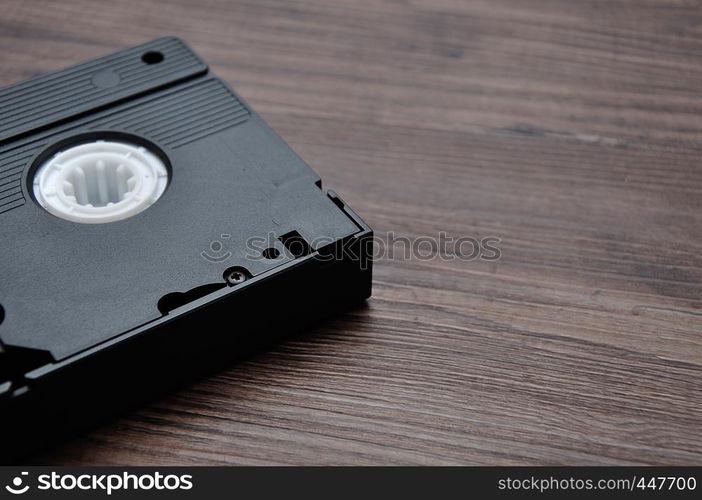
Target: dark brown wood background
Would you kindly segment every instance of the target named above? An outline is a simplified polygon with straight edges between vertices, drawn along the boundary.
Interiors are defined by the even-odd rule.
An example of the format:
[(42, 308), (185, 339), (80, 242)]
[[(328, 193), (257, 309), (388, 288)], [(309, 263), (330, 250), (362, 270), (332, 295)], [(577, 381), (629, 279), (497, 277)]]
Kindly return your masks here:
[(56, 464), (696, 464), (702, 463), (702, 7), (698, 1), (655, 0), (384, 0), (110, 1), (0, 1), (0, 85), (10, 83), (166, 35), (182, 36), (273, 125), (304, 159), (383, 236), (391, 232), (404, 236), (500, 237), (502, 257), (494, 262), (438, 259), (378, 259), (375, 270), (374, 294), (367, 307), (336, 317), (295, 340), (74, 439), (35, 460)]

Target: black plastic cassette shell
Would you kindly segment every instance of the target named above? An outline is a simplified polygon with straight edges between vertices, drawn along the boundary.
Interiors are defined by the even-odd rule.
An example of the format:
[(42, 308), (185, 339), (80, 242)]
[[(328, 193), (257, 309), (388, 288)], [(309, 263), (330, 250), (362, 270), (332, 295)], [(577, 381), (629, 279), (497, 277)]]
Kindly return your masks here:
[[(6, 111), (0, 118), (0, 301), (5, 317), (0, 325), (1, 359), (31, 352), (48, 361), (9, 381), (0, 379), (0, 400), (25, 396), (41, 381), (68, 368), (91, 366), (102, 378), (120, 380), (119, 373), (106, 373), (105, 367), (130, 366), (130, 357), (114, 358), (139, 345), (143, 347), (131, 378), (152, 373), (148, 356), (162, 357), (166, 366), (181, 358), (187, 365), (188, 351), (207, 351), (206, 345), (232, 348), (257, 336), (280, 337), (279, 328), (291, 331), (370, 295), (370, 228), (332, 192), (322, 191), (320, 179), (228, 85), (209, 74), (206, 66), (180, 39), (166, 38), (0, 90), (0, 106)], [(169, 161), (173, 179), (162, 198), (145, 212), (124, 221), (95, 225), (71, 223), (49, 214), (35, 203), (28, 188), (34, 164), (74, 137), (109, 137), (138, 136), (162, 150)], [(283, 256), (273, 260), (247, 258), (246, 238), (273, 234), (279, 236), (295, 230), (312, 246), (312, 254), (297, 258), (288, 254), (279, 239), (272, 242)], [(168, 293), (183, 292), (222, 281), (224, 270), (233, 266), (243, 266), (252, 278), (237, 287), (225, 287), (163, 315), (157, 308), (158, 300)], [(211, 241), (223, 239), (231, 256), (219, 264), (200, 257)], [(316, 255), (345, 247), (355, 251), (355, 259), (319, 260)], [(145, 64), (141, 56), (150, 51), (162, 52), (165, 60), (157, 64)], [(57, 377), (46, 386), (41, 404), (50, 404), (49, 388), (61, 390)], [(207, 364), (206, 354), (198, 362)]]

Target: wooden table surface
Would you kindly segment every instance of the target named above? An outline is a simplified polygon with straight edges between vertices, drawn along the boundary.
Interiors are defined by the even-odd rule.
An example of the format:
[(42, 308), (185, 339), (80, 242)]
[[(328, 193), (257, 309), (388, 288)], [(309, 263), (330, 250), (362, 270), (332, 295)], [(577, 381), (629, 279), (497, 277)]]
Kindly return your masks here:
[(497, 237), (501, 256), (497, 261), (452, 259), (438, 247), (422, 246), (424, 258), (382, 255), (375, 264), (373, 296), (365, 307), (336, 317), (274, 349), (90, 431), (35, 458), (38, 463), (67, 464), (698, 464), (702, 463), (702, 9), (697, 1), (655, 0), (380, 0), (113, 1), (2, 0), (0, 14), (0, 84), (4, 85), (166, 35), (182, 36), (239, 92), (382, 237)]

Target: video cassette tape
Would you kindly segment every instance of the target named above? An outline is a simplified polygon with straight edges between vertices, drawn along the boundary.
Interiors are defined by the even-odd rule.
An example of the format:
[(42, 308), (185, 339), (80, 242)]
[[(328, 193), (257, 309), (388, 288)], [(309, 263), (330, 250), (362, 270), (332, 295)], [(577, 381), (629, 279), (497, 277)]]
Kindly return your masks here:
[(326, 315), (364, 301), (371, 293), (372, 230), (334, 192), (324, 190), (320, 179), (236, 92), (209, 71), (207, 66), (181, 39), (164, 38), (2, 89), (0, 93), (0, 417), (5, 438), (0, 448), (7, 453), (27, 448), (31, 437), (53, 435), (160, 392), (174, 383), (218, 367), (244, 353), (306, 327)]

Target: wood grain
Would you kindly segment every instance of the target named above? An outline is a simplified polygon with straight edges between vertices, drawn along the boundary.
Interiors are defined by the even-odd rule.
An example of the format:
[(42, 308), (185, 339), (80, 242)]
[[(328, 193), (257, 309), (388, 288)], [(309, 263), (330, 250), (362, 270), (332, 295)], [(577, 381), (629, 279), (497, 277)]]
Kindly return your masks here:
[(436, 247), (432, 259), (379, 258), (375, 267), (374, 294), (367, 307), (339, 316), (297, 339), (134, 412), (35, 458), (38, 463), (65, 464), (700, 464), (702, 460), (702, 104), (702, 12), (697, 2), (678, 0), (579, 0), (496, 0), (224, 1), (120, 2), (3, 0), (0, 18), (0, 84), (6, 84), (165, 35), (182, 36), (271, 123), (304, 159), (382, 235), (499, 237), (502, 258), (494, 262), (440, 259)]

